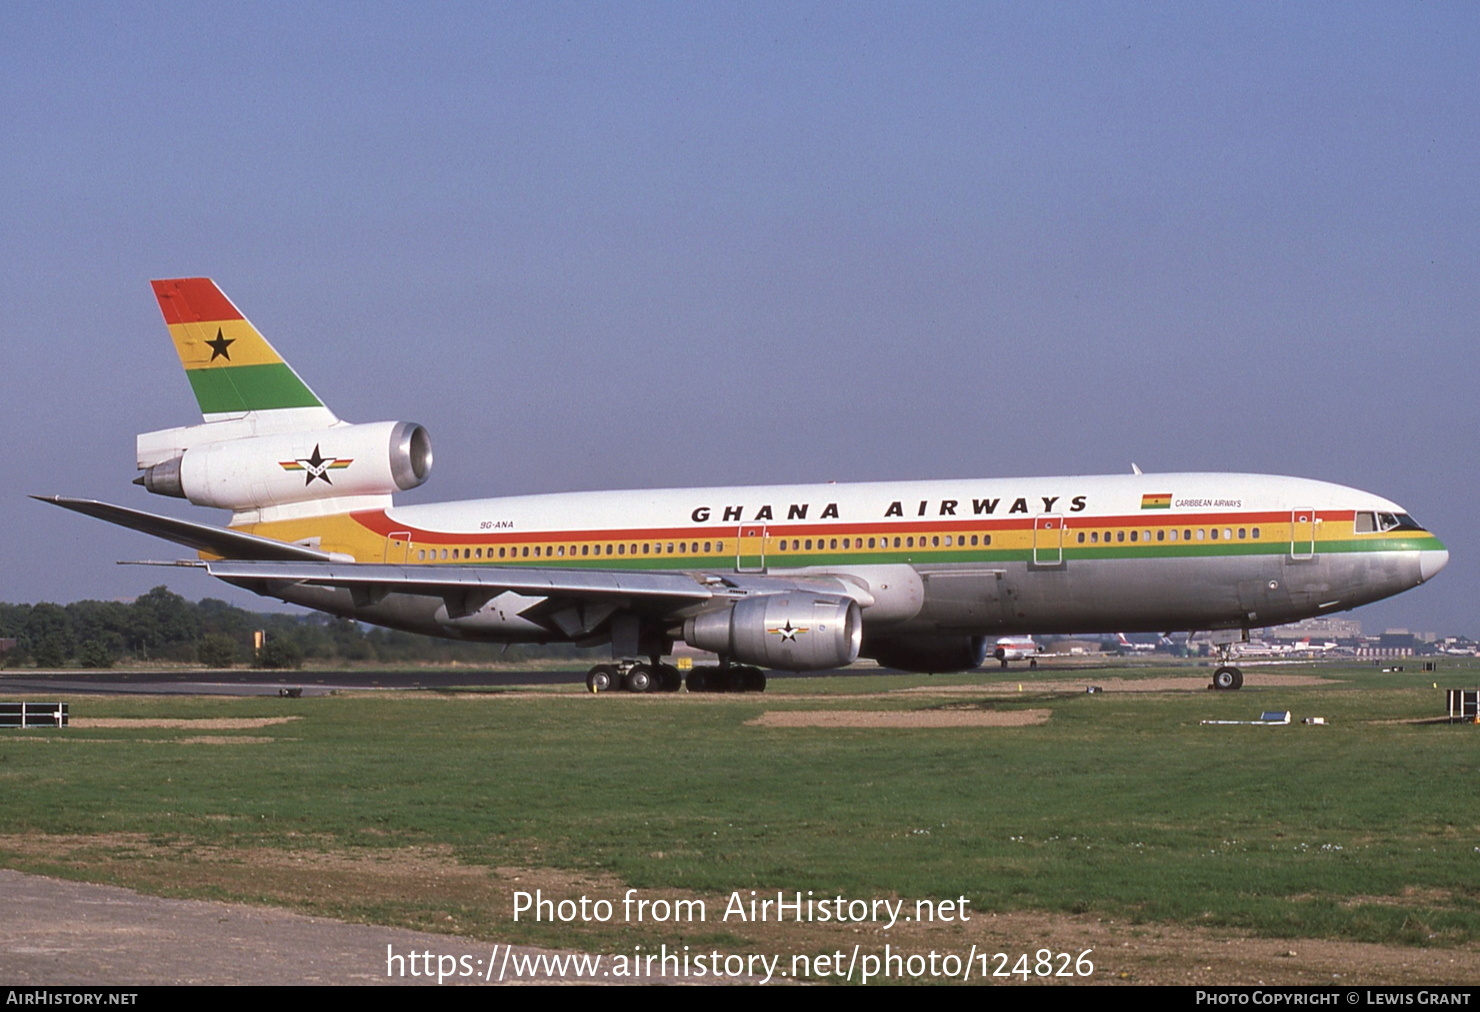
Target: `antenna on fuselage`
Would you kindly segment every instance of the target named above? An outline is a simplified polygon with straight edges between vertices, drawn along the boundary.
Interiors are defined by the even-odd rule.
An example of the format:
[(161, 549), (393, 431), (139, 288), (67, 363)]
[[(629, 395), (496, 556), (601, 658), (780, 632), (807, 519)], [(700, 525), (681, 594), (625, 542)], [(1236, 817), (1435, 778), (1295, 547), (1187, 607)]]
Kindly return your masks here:
[(1131, 464), (1133, 474), (1139, 476), (1143, 474), (1142, 470), (1139, 467), (1134, 461)]

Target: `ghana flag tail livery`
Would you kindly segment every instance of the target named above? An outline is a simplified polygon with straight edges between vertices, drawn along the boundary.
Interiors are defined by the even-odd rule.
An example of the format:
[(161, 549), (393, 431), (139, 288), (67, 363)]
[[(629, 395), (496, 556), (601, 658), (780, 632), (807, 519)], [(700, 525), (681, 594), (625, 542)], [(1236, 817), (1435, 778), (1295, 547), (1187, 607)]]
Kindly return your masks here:
[(234, 511), (233, 526), (311, 515), (318, 516), (389, 506), (391, 493), (420, 485), (428, 475), (432, 459), (429, 439), (423, 427), (406, 421), (355, 425), (340, 421), (209, 278), (184, 278), (151, 282), (173, 343), (204, 417), (203, 424), (141, 434), (137, 441), (138, 483), (153, 492)]
[(154, 280), (152, 286), (179, 357), (206, 421), (238, 417), (248, 412), (312, 408), (325, 409), (321, 400), (209, 278)]

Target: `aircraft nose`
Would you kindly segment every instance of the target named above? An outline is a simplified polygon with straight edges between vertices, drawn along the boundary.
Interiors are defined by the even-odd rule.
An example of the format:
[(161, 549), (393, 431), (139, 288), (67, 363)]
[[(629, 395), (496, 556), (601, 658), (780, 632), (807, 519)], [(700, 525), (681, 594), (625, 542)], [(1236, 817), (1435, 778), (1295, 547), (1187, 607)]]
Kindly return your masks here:
[(1420, 567), (1421, 583), (1429, 580), (1446, 566), (1449, 560), (1449, 551), (1441, 549), (1442, 550), (1425, 550), (1420, 553)]

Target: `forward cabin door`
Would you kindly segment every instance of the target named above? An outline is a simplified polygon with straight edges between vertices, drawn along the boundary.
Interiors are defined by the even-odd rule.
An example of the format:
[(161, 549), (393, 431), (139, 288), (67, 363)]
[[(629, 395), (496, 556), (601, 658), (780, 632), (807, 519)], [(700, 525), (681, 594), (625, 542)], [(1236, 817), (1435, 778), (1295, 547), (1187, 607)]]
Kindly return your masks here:
[(766, 526), (762, 524), (740, 525), (737, 541), (736, 572), (765, 572), (765, 562)]
[(1302, 508), (1291, 511), (1291, 539), (1290, 558), (1296, 560), (1305, 560), (1313, 558), (1315, 551), (1316, 523), (1316, 513), (1314, 509)]

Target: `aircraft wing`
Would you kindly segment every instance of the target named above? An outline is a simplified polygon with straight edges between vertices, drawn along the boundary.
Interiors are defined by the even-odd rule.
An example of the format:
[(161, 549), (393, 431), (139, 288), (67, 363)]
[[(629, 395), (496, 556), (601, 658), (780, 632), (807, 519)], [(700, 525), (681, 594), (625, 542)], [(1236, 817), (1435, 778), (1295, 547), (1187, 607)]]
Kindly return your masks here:
[(645, 599), (697, 603), (731, 595), (729, 588), (687, 574), (463, 566), (440, 566), (316, 561), (284, 562), (249, 560), (202, 561), (201, 565), (211, 575), (230, 582), (265, 581), (348, 589), (376, 596), (391, 592), (447, 598), (456, 595), (492, 596), (506, 591), (529, 596), (636, 601)]

